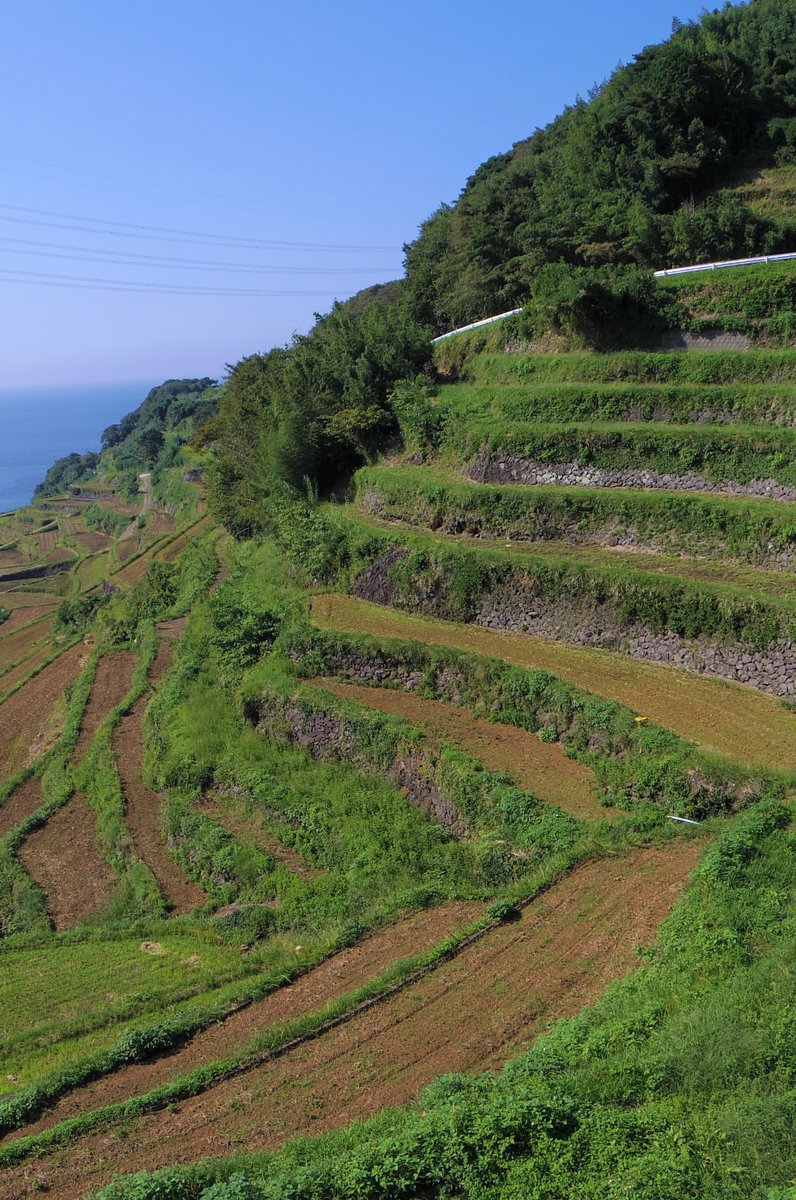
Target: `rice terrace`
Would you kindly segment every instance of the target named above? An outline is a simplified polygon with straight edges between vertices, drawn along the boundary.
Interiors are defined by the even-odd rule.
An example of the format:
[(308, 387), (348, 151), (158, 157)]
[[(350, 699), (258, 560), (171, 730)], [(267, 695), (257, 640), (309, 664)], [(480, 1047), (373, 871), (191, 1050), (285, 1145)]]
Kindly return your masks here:
[(796, 262), (787, 259), (665, 276), (652, 269), (796, 251), (796, 3), (752, 0), (686, 22), (533, 137), (485, 164), (406, 248), (406, 277), (339, 303), (287, 347), (245, 357), (224, 378), (169, 379), (102, 435), (101, 451), (58, 459), (27, 506), (0, 515), (0, 1200), (361, 1200), (793, 1200), (796, 1195), (796, 855)]

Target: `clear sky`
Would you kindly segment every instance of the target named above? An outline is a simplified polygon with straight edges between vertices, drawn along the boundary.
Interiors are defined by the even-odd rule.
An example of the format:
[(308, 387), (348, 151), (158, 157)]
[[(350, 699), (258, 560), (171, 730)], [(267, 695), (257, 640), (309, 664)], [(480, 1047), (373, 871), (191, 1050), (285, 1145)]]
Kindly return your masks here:
[(511, 0), (490, 4), (464, 0), (295, 0), (291, 3), (245, 0), (36, 0), (4, 6), (0, 98), (0, 385), (5, 386), (223, 375), (224, 364), (281, 343), (312, 326), (313, 315), (363, 287), (401, 274), (402, 245), (442, 200), (454, 201), (466, 179), (483, 160), (527, 136), (645, 45), (668, 37), (673, 18), (697, 18), (702, 0)]

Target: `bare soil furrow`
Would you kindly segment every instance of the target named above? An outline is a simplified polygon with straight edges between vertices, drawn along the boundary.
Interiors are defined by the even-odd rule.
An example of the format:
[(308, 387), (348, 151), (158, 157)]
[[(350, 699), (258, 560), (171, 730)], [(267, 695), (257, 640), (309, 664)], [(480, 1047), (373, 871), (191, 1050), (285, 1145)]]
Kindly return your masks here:
[(81, 722), (80, 731), (73, 755), (73, 762), (77, 763), (83, 757), (100, 725), (114, 708), (122, 701), (129, 691), (136, 662), (136, 655), (128, 650), (106, 655), (100, 659), (88, 702)]
[(354, 990), (402, 958), (411, 957), (430, 949), (456, 930), (464, 927), (481, 913), (481, 905), (454, 903), (416, 913), (379, 930), (355, 945), (333, 955), (294, 982), (235, 1012), (226, 1021), (213, 1024), (176, 1052), (146, 1063), (134, 1064), (65, 1096), (41, 1119), (0, 1139), (1, 1144), (38, 1132), (68, 1118), (145, 1093), (173, 1078), (186, 1074), (198, 1067), (227, 1057), (240, 1050), (259, 1033), (275, 1024), (289, 1021), (322, 1006), (338, 996)]
[(440, 1073), (498, 1067), (530, 1043), (553, 1019), (572, 1014), (598, 996), (608, 981), (637, 966), (636, 947), (650, 944), (700, 855), (700, 842), (679, 842), (667, 848), (636, 851), (620, 858), (590, 862), (575, 870), (526, 908), (518, 921), (497, 928), (434, 971), (390, 998), (285, 1055), (187, 1101), (139, 1120), (121, 1143), (113, 1131), (94, 1133), (42, 1160), (10, 1169), (0, 1183), (1, 1200), (26, 1200), (57, 1181), (59, 1200), (69, 1200), (105, 1183), (116, 1173), (194, 1162), (205, 1156), (272, 1149), (291, 1138), (335, 1129), (387, 1107), (406, 1103)]
[(24, 840), (20, 846), (18, 856), (23, 866), (45, 892), (48, 911), (56, 930), (69, 929), (105, 907), (111, 901), (115, 880), (110, 867), (100, 856), (94, 844), (96, 817), (83, 795), (77, 793), (41, 827)]
[(510, 725), (475, 718), (465, 709), (452, 704), (418, 696), (412, 692), (345, 682), (338, 679), (319, 678), (309, 681), (315, 686), (325, 688), (341, 698), (353, 700), (367, 707), (404, 718), (425, 732), (475, 757), (492, 770), (504, 772), (519, 786), (530, 791), (543, 801), (558, 805), (575, 817), (601, 818), (606, 816), (607, 810), (598, 802), (594, 775), (586, 766), (566, 756), (560, 743), (545, 744), (529, 732)]
[(41, 803), (41, 785), (38, 779), (31, 778), (19, 785), (0, 808), (0, 837), (4, 836), (39, 807)]
[(0, 707), (0, 775), (10, 775), (26, 762), (44, 733), (58, 733), (50, 729), (52, 713), (65, 688), (76, 680), (88, 660), (85, 646), (77, 645), (67, 650), (5, 700)]
[(125, 812), (126, 821), (136, 853), (150, 868), (166, 900), (175, 913), (182, 913), (205, 902), (206, 897), (198, 885), (191, 880), (167, 848), (160, 818), (160, 798), (145, 785), (142, 777), (143, 755), (141, 728), (146, 705), (146, 697), (142, 697), (127, 716), (122, 718), (114, 731), (113, 746), (126, 803)]
[(686, 738), (748, 766), (796, 771), (796, 715), (773, 697), (742, 686), (662, 664), (642, 662), (613, 652), (546, 642), (525, 634), (503, 633), (469, 625), (408, 614), (342, 595), (329, 594), (312, 597), (310, 618), (321, 628), (414, 640), (424, 644), (449, 646), (471, 653), (494, 657), (527, 669), (542, 668), (579, 687), (622, 704)]

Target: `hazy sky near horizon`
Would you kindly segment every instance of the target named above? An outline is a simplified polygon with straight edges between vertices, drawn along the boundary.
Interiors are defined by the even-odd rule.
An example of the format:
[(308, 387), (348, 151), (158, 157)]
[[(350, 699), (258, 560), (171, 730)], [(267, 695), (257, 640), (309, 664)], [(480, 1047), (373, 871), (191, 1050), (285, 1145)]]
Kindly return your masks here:
[(648, 44), (668, 37), (673, 18), (697, 18), (703, 0), (536, 0), (490, 5), (439, 0), (257, 3), (252, 0), (140, 0), (134, 5), (104, 0), (35, 0), (32, 5), (10, 4), (4, 12), (0, 160), (0, 317), (3, 387), (223, 374), (224, 364), (287, 341), (339, 298), (402, 273), (402, 245), (441, 201), (454, 201), (467, 178), (483, 160), (527, 136)]

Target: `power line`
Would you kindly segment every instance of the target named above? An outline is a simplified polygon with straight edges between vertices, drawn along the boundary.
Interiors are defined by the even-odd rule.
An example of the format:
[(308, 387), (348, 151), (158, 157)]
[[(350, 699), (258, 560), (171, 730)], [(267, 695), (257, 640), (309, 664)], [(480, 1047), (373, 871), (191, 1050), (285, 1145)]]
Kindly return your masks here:
[[(387, 275), (399, 273), (402, 268), (372, 266), (350, 267), (280, 266), (264, 264), (244, 264), (148, 255), (112, 250), (104, 250), (93, 247), (72, 246), (31, 239), (20, 239), (0, 236), (0, 243), (10, 244), (9, 249), (10, 253), (71, 260), (134, 266), (141, 265), (189, 270), (227, 271), (257, 274), (294, 274), (298, 275), (379, 273)], [(19, 246), (48, 247), (48, 251), (15, 248)], [(71, 251), (79, 253), (51, 253), (50, 251)], [(101, 254), (105, 257), (92, 257)]]
[[(250, 249), (281, 248), (299, 250), (368, 252), (398, 249), (394, 246), (374, 245), (356, 245), (302, 242), (288, 242), (271, 239), (255, 239), (223, 234), (212, 234), (112, 221), (103, 218), (85, 217), (17, 206), (0, 204), (0, 220), (17, 223), (95, 233), (156, 241), (166, 241), (192, 244), (237, 246)], [(5, 216), (2, 212), (31, 214), (35, 217), (54, 217), (60, 221), (78, 221), (84, 224), (76, 226), (25, 217)], [(110, 228), (86, 230), (85, 225), (104, 225)]]
[(329, 297), (338, 294), (331, 291), (280, 289), (273, 290), (257, 289), (210, 288), (181, 285), (155, 284), (121, 280), (110, 280), (36, 272), (22, 272), (0, 267), (0, 282), (25, 283), (96, 290), (121, 291), (151, 294), (254, 298), (297, 297)]

